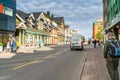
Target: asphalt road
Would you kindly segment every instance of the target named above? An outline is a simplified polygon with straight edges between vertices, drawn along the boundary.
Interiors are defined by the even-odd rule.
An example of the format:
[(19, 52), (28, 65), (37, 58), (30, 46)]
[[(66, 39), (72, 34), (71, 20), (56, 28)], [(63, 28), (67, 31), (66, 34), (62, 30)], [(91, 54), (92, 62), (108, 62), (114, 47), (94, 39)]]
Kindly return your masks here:
[(80, 74), (83, 64), (82, 66), (84, 56), (87, 54), (87, 49), (82, 50), (84, 51), (76, 50), (71, 51), (68, 46), (67, 46), (63, 45), (65, 46), (53, 47), (53, 50), (49, 51), (42, 51), (36, 50), (35, 53), (29, 54), (18, 54), (12, 58), (10, 59), (0, 59), (0, 80), (80, 80)]

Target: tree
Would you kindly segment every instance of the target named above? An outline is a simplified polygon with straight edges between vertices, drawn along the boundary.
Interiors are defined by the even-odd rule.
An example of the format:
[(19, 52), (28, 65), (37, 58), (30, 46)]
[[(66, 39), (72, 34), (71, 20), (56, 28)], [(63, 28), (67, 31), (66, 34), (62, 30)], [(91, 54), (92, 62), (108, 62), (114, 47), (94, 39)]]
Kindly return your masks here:
[(102, 31), (98, 31), (96, 35), (96, 37), (98, 40), (102, 40)]

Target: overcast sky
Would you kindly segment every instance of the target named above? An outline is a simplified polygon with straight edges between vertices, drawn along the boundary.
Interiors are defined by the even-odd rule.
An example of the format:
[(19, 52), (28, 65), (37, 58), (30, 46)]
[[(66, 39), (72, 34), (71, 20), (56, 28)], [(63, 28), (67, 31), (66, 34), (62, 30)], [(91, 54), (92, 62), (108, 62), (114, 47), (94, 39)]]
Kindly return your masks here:
[(65, 23), (68, 25), (70, 25), (70, 28), (74, 29), (78, 29), (82, 35), (83, 34), (86, 37), (92, 37), (92, 30), (93, 22), (94, 22), (100, 17), (102, 17), (102, 0), (17, 0), (17, 9), (21, 10), (25, 12), (43, 12), (41, 11), (45, 12), (50, 11), (50, 14), (52, 14), (56, 17), (59, 16), (57, 17), (63, 16), (65, 20)]

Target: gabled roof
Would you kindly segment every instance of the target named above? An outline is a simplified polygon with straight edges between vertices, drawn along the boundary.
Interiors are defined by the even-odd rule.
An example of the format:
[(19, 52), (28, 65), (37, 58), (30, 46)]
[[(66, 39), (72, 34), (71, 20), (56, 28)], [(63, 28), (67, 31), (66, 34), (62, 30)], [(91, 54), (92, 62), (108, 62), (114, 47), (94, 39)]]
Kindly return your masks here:
[(24, 13), (23, 11), (17, 10), (16, 11), (16, 12), (22, 19), (26, 21), (30, 14)]
[(64, 17), (54, 17), (54, 20), (59, 24), (61, 24), (64, 19)]
[(40, 15), (42, 12), (34, 12), (33, 14), (35, 18), (36, 21), (37, 19)]
[(55, 21), (54, 18), (53, 18), (49, 15), (44, 12), (43, 11), (44, 16), (52, 21)]

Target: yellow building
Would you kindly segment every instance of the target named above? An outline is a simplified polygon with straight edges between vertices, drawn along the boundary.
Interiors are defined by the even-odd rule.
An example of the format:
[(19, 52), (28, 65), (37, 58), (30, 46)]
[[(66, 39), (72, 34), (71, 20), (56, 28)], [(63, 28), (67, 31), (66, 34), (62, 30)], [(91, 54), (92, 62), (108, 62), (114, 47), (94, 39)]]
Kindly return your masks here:
[(102, 36), (103, 26), (103, 22), (102, 18), (100, 18), (96, 20), (93, 24), (93, 39), (102, 40)]
[(58, 30), (58, 38), (57, 36), (58, 43), (61, 42), (59, 43), (65, 42), (65, 33), (66, 25), (65, 27), (64, 17), (54, 17), (55, 21), (57, 22)]

